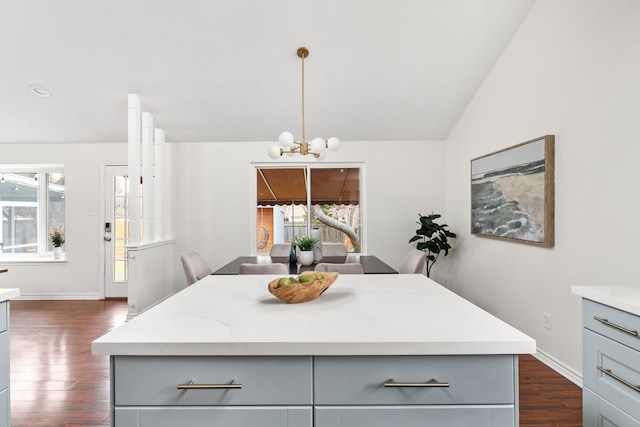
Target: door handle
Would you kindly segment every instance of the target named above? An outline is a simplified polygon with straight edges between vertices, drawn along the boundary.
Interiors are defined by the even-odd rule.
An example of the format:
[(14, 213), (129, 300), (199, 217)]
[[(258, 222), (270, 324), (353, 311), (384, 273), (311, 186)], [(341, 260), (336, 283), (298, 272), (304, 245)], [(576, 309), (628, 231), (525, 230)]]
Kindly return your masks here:
[(195, 380), (191, 379), (187, 384), (179, 384), (176, 389), (183, 390), (200, 390), (223, 389), (241, 389), (242, 385), (236, 382), (235, 378), (228, 384), (196, 384)]
[(112, 240), (111, 237), (107, 236), (106, 236), (103, 238), (105, 242), (110, 242)]
[(447, 388), (451, 385), (447, 382), (441, 382), (434, 378), (426, 382), (397, 382), (391, 377), (387, 382), (383, 383), (384, 387), (425, 387), (423, 388), (436, 387)]
[(638, 336), (638, 331), (629, 329), (609, 321), (608, 319), (601, 318), (597, 316), (594, 316), (593, 319), (605, 325), (613, 328), (633, 336)]

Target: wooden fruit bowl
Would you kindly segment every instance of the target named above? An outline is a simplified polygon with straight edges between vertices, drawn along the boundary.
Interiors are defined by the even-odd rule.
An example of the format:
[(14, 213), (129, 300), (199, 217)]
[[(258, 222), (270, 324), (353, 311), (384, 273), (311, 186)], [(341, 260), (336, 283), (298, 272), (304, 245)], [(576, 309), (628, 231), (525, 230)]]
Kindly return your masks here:
[[(276, 287), (280, 278), (275, 279), (270, 282), (268, 286), (269, 292), (281, 300), (288, 303), (298, 303), (311, 301), (317, 299), (329, 286), (335, 282), (339, 274), (335, 272), (322, 272), (325, 278), (308, 282), (285, 285), (280, 287)], [(317, 273), (313, 271), (300, 273), (300, 276)]]

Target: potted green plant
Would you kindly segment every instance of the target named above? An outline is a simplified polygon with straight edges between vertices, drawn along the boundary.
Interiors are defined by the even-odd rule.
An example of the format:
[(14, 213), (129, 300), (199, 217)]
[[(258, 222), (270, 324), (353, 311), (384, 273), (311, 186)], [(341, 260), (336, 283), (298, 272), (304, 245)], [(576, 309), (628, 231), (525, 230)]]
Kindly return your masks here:
[(419, 214), (419, 220), (420, 228), (416, 230), (416, 235), (409, 240), (409, 243), (418, 241), (416, 248), (423, 251), (427, 252), (426, 263), (426, 269), (427, 277), (429, 277), (431, 269), (437, 260), (441, 252), (444, 252), (444, 256), (447, 256), (451, 246), (448, 241), (448, 238), (455, 238), (456, 234), (448, 230), (448, 224), (441, 225), (433, 221), (441, 217), (441, 215), (432, 213), (431, 215), (425, 215)]
[(299, 252), (298, 257), (298, 261), (303, 265), (312, 265), (314, 256), (313, 251), (314, 247), (319, 240), (310, 236), (299, 236), (294, 239), (293, 244), (298, 248)]
[(54, 249), (54, 259), (60, 259), (62, 256), (62, 247), (65, 242), (65, 235), (63, 227), (54, 227), (50, 233), (50, 240), (52, 245)]

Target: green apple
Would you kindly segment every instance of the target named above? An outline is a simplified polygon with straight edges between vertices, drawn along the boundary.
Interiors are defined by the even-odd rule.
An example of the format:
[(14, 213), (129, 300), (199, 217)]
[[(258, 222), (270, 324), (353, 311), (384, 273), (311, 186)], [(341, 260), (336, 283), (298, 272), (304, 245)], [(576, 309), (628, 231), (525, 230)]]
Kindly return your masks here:
[(300, 283), (305, 283), (314, 281), (316, 279), (315, 274), (308, 274), (304, 275), (300, 275), (299, 278)]
[(291, 277), (282, 277), (284, 278), (280, 278), (277, 283), (276, 288), (279, 287), (292, 284), (299, 283), (295, 278)]

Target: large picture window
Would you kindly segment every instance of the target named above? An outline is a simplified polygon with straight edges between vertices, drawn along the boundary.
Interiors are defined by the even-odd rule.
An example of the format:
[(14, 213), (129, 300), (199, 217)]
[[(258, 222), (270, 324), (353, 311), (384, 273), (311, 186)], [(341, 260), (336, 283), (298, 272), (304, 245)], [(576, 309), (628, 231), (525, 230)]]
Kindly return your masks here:
[(18, 169), (0, 165), (0, 207), (2, 223), (0, 229), (0, 258), (45, 255), (53, 250), (49, 238), (49, 232), (54, 228), (65, 229), (65, 177), (62, 167), (45, 167), (31, 166)]
[(256, 239), (256, 253), (261, 254), (268, 254), (273, 244), (290, 242), (299, 235), (311, 234), (311, 228), (318, 228), (323, 243), (343, 243), (350, 252), (360, 253), (362, 246), (360, 190), (362, 169), (358, 167), (298, 167), (259, 167), (256, 171), (257, 186)]

